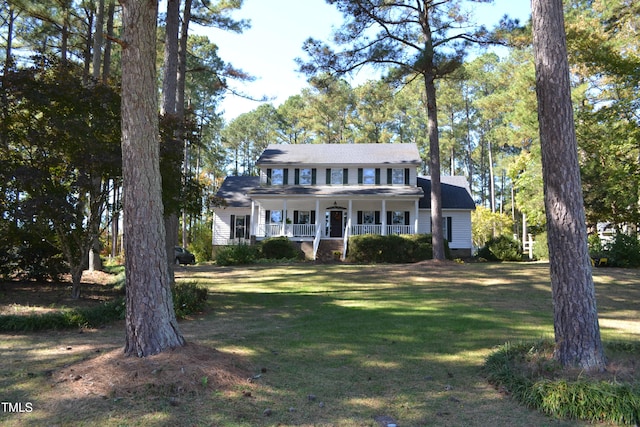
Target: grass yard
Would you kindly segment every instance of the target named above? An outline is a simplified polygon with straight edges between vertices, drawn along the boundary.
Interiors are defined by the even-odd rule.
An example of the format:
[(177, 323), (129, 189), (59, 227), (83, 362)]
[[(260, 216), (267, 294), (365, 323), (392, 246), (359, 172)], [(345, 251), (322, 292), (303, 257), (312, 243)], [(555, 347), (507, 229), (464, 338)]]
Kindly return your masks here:
[[(20, 413), (0, 412), (0, 424), (10, 426), (52, 425), (149, 426), (384, 426), (394, 423), (400, 426), (577, 426), (589, 424), (549, 418), (519, 405), (487, 383), (481, 368), (486, 357), (497, 347), (508, 341), (516, 343), (553, 337), (552, 305), (547, 263), (466, 264), (425, 262), (412, 265), (322, 265), (306, 264), (235, 267), (198, 266), (179, 269), (176, 280), (195, 282), (210, 289), (207, 311), (181, 322), (182, 332), (190, 343), (187, 357), (178, 351), (142, 360), (123, 359), (120, 354), (124, 341), (124, 324), (118, 321), (102, 329), (0, 335), (0, 401), (29, 403), (33, 410)], [(640, 270), (594, 269), (602, 336), (605, 341), (640, 341)], [(14, 304), (0, 293), (0, 309)]]

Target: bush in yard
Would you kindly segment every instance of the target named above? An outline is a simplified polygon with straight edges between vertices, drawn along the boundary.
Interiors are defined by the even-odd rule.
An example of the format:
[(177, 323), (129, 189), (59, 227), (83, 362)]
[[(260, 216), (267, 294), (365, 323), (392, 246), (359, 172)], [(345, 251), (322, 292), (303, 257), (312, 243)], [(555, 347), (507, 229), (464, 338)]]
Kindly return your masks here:
[(472, 241), (475, 247), (482, 247), (493, 237), (494, 233), (499, 235), (509, 233), (513, 228), (513, 219), (509, 215), (498, 212), (492, 212), (489, 208), (482, 206), (477, 206), (475, 210), (471, 212), (472, 232)]
[(53, 247), (49, 242), (56, 239), (51, 230), (31, 230), (29, 223), (23, 227), (18, 227), (10, 221), (1, 221), (0, 226), (0, 234), (3, 238), (0, 242), (0, 275), (6, 278), (15, 277), (25, 280), (33, 279), (39, 281), (51, 279), (56, 280), (69, 271), (61, 251)]
[(604, 256), (604, 248), (600, 237), (597, 233), (593, 233), (588, 235), (588, 249), (590, 257), (600, 257)]
[(262, 258), (271, 259), (295, 259), (299, 257), (299, 252), (297, 249), (289, 239), (285, 237), (275, 237), (266, 239), (261, 242), (261, 250)]
[(221, 266), (241, 265), (254, 263), (258, 256), (258, 250), (255, 246), (243, 244), (228, 246), (221, 249), (217, 252), (216, 259), (216, 263)]
[(539, 260), (549, 260), (549, 252), (547, 240), (547, 233), (546, 232), (536, 235), (533, 248), (533, 255), (534, 259)]
[(117, 298), (94, 307), (88, 308), (68, 309), (40, 314), (24, 315), (6, 315), (0, 316), (0, 331), (5, 332), (21, 332), (47, 330), (55, 330), (75, 328), (96, 328), (115, 320), (122, 320), (125, 316), (125, 303), (124, 298)]
[(628, 235), (621, 233), (617, 233), (613, 241), (605, 245), (603, 256), (608, 257), (608, 265), (619, 267), (631, 267), (633, 268), (640, 267), (640, 242), (636, 235)]
[[(551, 416), (588, 421), (592, 423), (614, 423), (620, 425), (636, 425), (640, 419), (640, 384), (615, 381), (607, 381), (587, 378), (581, 372), (571, 375), (567, 374), (553, 358), (554, 343), (546, 341), (533, 344), (506, 344), (487, 358), (484, 366), (489, 382), (507, 392), (516, 400), (528, 407), (536, 409)], [(614, 342), (607, 350), (628, 351), (631, 355), (640, 349), (636, 342), (613, 348)]]
[(195, 226), (192, 231), (192, 238), (188, 248), (195, 256), (196, 260), (199, 262), (211, 261), (213, 252), (212, 237), (212, 229), (209, 223), (200, 223)]
[(206, 288), (199, 286), (196, 283), (189, 282), (185, 283), (177, 283), (172, 289), (174, 308), (177, 318), (183, 318), (191, 314), (201, 312), (204, 308), (207, 300), (208, 292)]
[(508, 236), (499, 236), (499, 237), (491, 239), (478, 251), (477, 256), (492, 261), (522, 261), (522, 250), (520, 242)]
[[(431, 235), (426, 234), (414, 235), (383, 235), (362, 235), (352, 236), (349, 241), (348, 257), (348, 261), (353, 262), (394, 263), (401, 263), (416, 262), (424, 260), (432, 259), (433, 255), (431, 239)], [(445, 254), (448, 259), (450, 257), (448, 244), (445, 240)]]

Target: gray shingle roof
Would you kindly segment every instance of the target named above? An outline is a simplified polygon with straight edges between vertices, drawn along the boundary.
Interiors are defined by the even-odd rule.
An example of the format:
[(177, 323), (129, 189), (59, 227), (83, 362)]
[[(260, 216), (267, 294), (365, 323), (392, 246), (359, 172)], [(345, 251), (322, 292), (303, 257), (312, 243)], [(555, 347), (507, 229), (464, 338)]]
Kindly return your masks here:
[[(311, 197), (322, 196), (326, 197), (349, 196), (411, 197), (420, 196), (419, 205), (420, 209), (430, 209), (431, 177), (417, 177), (417, 187), (395, 186), (302, 186), (267, 187), (260, 186), (258, 177), (235, 176), (228, 176), (216, 194), (225, 200), (230, 207), (251, 207), (251, 196), (265, 197), (288, 196), (307, 196)], [(461, 176), (441, 176), (442, 192), (442, 209), (475, 209), (475, 204), (470, 194), (466, 178)]]
[(257, 161), (256, 164), (260, 166), (272, 165), (337, 164), (341, 165), (356, 164), (412, 164), (419, 165), (421, 161), (416, 144), (408, 143), (406, 144), (302, 144), (298, 145), (278, 144), (272, 144), (268, 146)]
[(357, 185), (341, 186), (276, 186), (272, 187), (266, 186), (260, 187), (250, 191), (249, 195), (256, 197), (293, 196), (328, 197), (370, 196), (378, 198), (387, 197), (408, 197), (412, 198), (419, 197), (423, 195), (422, 189), (418, 187), (404, 186), (367, 186)]
[[(475, 209), (475, 203), (472, 199), (466, 178), (462, 176), (441, 176), (441, 185), (442, 209)], [(431, 181), (430, 177), (417, 177), (417, 185), (423, 189), (425, 196), (420, 199), (419, 206), (422, 209), (430, 209), (431, 205), (431, 201), (430, 197), (431, 191)]]
[(248, 194), (249, 191), (260, 186), (259, 177), (251, 176), (227, 176), (216, 195), (224, 199), (229, 207), (251, 207), (251, 200)]

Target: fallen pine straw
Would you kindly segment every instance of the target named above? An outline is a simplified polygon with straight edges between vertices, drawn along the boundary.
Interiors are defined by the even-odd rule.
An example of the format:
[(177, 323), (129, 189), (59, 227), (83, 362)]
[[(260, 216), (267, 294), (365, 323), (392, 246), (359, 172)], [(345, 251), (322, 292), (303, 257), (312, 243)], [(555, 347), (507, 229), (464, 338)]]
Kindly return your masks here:
[(67, 366), (52, 374), (53, 387), (57, 389), (59, 398), (63, 396), (70, 400), (91, 395), (114, 399), (129, 397), (142, 393), (149, 396), (164, 397), (175, 397), (198, 394), (207, 390), (225, 391), (240, 384), (251, 386), (247, 379), (251, 376), (244, 367), (245, 363), (239, 356), (223, 352), (194, 343), (189, 343), (183, 347), (168, 350), (160, 354), (143, 358), (125, 356), (122, 348)]

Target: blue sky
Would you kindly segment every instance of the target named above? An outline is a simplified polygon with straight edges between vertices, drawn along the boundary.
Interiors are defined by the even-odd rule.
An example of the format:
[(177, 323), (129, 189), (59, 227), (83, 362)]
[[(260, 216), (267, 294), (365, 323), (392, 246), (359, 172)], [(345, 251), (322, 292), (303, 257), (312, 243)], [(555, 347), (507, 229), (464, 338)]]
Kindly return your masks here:
[[(221, 59), (251, 74), (256, 78), (254, 82), (236, 85), (236, 89), (253, 97), (259, 98), (265, 96), (272, 98), (271, 103), (277, 107), (289, 97), (298, 93), (307, 85), (306, 77), (296, 72), (297, 66), (293, 60), (298, 57), (303, 57), (302, 44), (309, 37), (327, 41), (333, 29), (339, 26), (342, 21), (341, 15), (323, 0), (245, 0), (243, 8), (232, 15), (238, 19), (250, 19), (252, 28), (239, 35), (216, 30), (194, 29), (208, 36), (212, 42), (218, 45)], [(506, 14), (525, 22), (530, 14), (530, 0), (495, 0), (493, 4), (474, 4), (477, 22), (491, 26)], [(260, 103), (229, 95), (223, 102), (221, 108), (227, 121), (258, 107)], [(352, 84), (357, 84), (367, 77), (355, 75)]]

